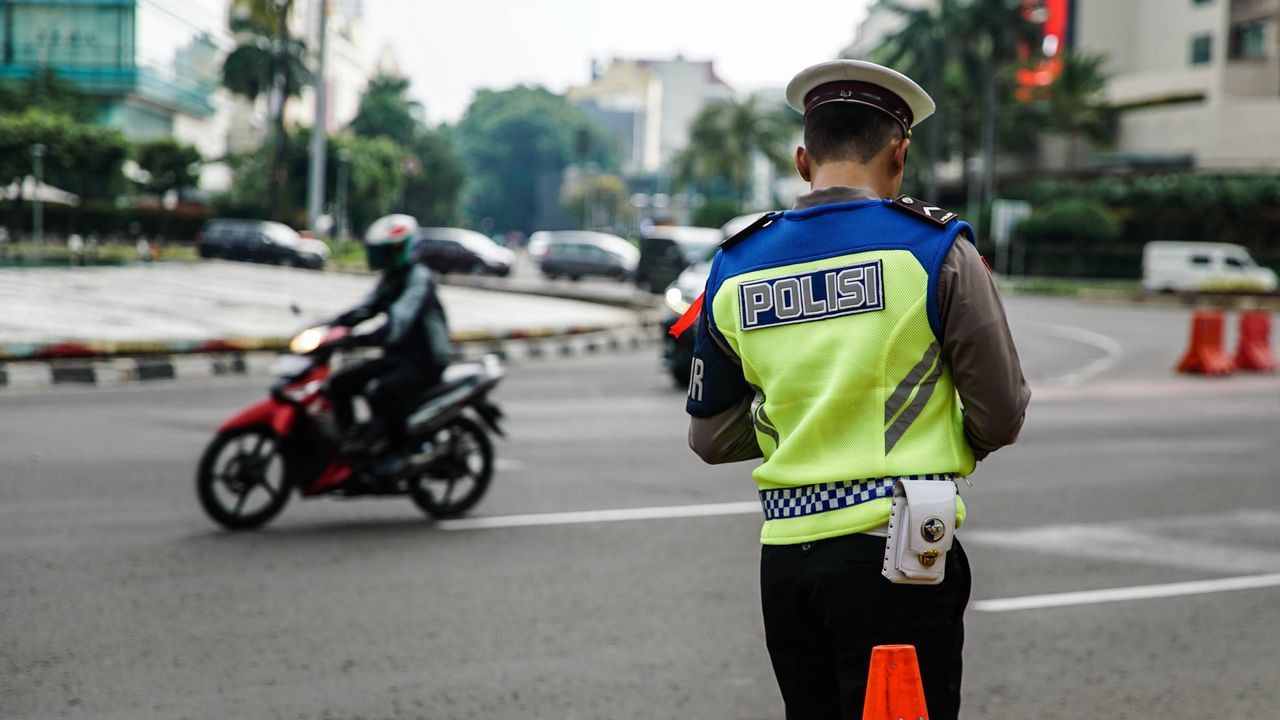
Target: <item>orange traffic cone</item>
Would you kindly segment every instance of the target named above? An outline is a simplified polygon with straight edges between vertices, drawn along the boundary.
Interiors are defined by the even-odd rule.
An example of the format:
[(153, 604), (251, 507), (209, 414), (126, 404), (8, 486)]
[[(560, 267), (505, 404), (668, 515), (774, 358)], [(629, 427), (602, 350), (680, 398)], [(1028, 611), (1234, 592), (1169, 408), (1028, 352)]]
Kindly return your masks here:
[(1177, 367), (1177, 372), (1211, 375), (1219, 375), (1231, 373), (1234, 369), (1232, 361), (1225, 353), (1223, 347), (1224, 317), (1222, 311), (1198, 311), (1193, 314), (1189, 349)]
[(1241, 370), (1260, 372), (1275, 372), (1276, 363), (1270, 347), (1270, 313), (1265, 310), (1255, 310), (1241, 313), (1238, 351), (1235, 357), (1235, 366)]
[(862, 716), (863, 720), (929, 720), (915, 649), (913, 645), (882, 645), (873, 648), (868, 678), (867, 689)]

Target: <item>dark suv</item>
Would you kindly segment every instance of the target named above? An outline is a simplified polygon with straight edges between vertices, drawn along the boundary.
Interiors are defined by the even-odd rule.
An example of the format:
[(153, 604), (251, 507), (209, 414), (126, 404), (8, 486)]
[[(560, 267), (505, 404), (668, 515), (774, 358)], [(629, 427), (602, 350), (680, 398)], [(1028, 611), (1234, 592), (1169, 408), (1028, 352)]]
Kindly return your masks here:
[(508, 276), (516, 259), (511, 250), (500, 246), (481, 233), (460, 228), (440, 227), (425, 227), (419, 229), (413, 252), (429, 267), (439, 273), (459, 272)]
[(329, 254), (329, 248), (322, 241), (302, 237), (295, 231), (284, 224), (268, 221), (229, 219), (216, 219), (208, 221), (195, 238), (199, 254), (202, 258), (256, 262), (314, 269), (322, 269)]
[(633, 277), (639, 254), (632, 245), (622, 238), (603, 232), (570, 230), (566, 231), (536, 231), (529, 239), (528, 252), (539, 264), (542, 274), (550, 280), (563, 276), (575, 281), (585, 276), (603, 276), (625, 281)]
[(642, 289), (655, 293), (661, 293), (676, 279), (685, 268), (701, 259), (724, 238), (720, 229), (685, 226), (656, 226), (643, 233), (640, 242), (640, 256), (635, 275), (636, 284)]

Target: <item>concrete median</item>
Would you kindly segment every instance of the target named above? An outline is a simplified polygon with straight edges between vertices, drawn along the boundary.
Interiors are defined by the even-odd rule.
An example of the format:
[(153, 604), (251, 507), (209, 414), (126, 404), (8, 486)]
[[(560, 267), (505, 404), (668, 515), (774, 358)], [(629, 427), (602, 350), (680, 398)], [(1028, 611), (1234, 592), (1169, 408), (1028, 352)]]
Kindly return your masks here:
[[(55, 384), (114, 384), (122, 382), (265, 372), (275, 355), (287, 349), (288, 339), (302, 327), (318, 324), (356, 303), (372, 286), (372, 277), (319, 273), (228, 263), (206, 263), (165, 267), (102, 268), (5, 271), (0, 287), (0, 386), (13, 387)], [(447, 284), (440, 291), (460, 354), (466, 358), (494, 352), (516, 362), (645, 346), (659, 340), (654, 312), (616, 301), (601, 303), (555, 297), (545, 291), (533, 294)]]

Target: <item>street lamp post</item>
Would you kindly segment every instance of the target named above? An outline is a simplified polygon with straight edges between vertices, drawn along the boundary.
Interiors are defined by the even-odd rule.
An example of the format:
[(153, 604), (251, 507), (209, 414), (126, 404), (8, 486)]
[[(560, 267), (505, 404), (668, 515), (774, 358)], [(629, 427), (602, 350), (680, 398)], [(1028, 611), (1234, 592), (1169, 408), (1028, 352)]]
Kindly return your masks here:
[(34, 181), (33, 195), (33, 230), (35, 253), (37, 257), (42, 254), (43, 240), (43, 212), (41, 190), (43, 183), (43, 161), (47, 149), (45, 145), (37, 143), (29, 147), (33, 160)]
[(340, 240), (346, 240), (348, 236), (347, 205), (347, 190), (349, 170), (351, 155), (350, 151), (345, 148), (341, 148), (335, 153), (338, 164), (336, 182), (336, 215), (338, 236)]

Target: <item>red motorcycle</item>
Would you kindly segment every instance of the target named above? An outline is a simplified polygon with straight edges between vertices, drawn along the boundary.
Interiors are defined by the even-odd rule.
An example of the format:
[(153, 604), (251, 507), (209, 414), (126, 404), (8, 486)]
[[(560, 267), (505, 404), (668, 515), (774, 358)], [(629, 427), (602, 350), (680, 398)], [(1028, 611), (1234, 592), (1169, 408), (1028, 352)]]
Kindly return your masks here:
[(200, 460), (196, 478), (197, 494), (203, 510), (216, 522), (230, 529), (254, 529), (272, 520), (282, 510), (295, 488), (304, 499), (326, 495), (342, 497), (407, 495), (427, 516), (446, 519), (465, 513), (483, 498), (492, 478), (494, 461), (490, 431), (500, 435), (501, 410), (487, 397), (505, 374), (496, 356), (449, 367), (442, 383), (421, 393), (407, 422), (409, 440), (393, 475), (385, 474), (385, 447), (379, 457), (377, 437), (362, 454), (344, 453), (330, 403), (324, 392), (334, 352), (361, 344), (345, 327), (317, 327), (302, 332), (290, 342), (291, 353), (277, 359), (275, 369), (281, 378), (271, 386), (269, 398), (250, 406), (222, 424)]

